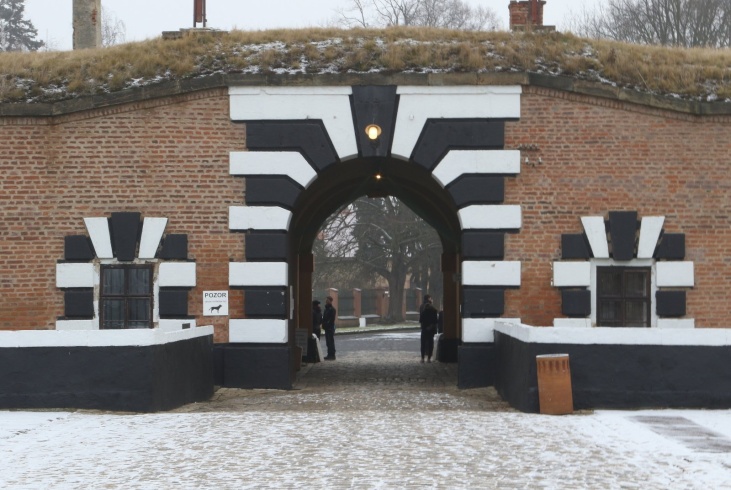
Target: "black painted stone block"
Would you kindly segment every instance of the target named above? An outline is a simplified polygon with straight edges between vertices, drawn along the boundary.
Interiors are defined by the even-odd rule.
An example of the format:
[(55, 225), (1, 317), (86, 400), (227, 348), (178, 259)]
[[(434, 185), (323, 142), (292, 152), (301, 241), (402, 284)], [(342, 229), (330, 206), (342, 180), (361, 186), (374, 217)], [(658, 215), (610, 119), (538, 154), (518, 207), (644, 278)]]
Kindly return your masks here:
[(462, 234), (462, 255), (464, 259), (497, 260), (504, 260), (504, 241), (505, 233), (499, 232), (467, 231)]
[(298, 151), (319, 170), (323, 170), (328, 166), (338, 161), (337, 155), (322, 122), (313, 120), (306, 121), (247, 122), (247, 148), (254, 151), (259, 150), (286, 151), (291, 150)]
[(656, 307), (657, 315), (663, 317), (681, 317), (686, 315), (686, 291), (657, 291), (656, 296)]
[(188, 256), (188, 234), (170, 234), (165, 236), (161, 249), (159, 253), (159, 258), (169, 260), (187, 260)]
[(225, 344), (217, 348), (223, 349), (223, 374), (214, 376), (214, 378), (223, 379), (222, 386), (227, 387), (258, 389), (279, 389), (288, 390), (292, 388), (292, 381), (290, 377), (290, 360), (291, 354), (289, 346), (281, 346), (245, 344)]
[(184, 318), (188, 316), (188, 290), (179, 288), (161, 288), (159, 292), (159, 313), (161, 318)]
[(504, 176), (499, 176), (471, 175), (467, 175), (459, 178), (447, 187), (458, 208), (475, 204), (483, 204), (502, 203), (504, 200)]
[(117, 213), (112, 213), (110, 221), (112, 247), (115, 257), (120, 261), (132, 261), (135, 257), (140, 231), (140, 220), (141, 214), (136, 212), (121, 212)]
[(592, 256), (588, 240), (584, 234), (562, 234), (561, 241), (562, 259), (590, 259)]
[(282, 288), (273, 288), (271, 289), (245, 289), (245, 314), (247, 318), (286, 318), (286, 289)]
[(88, 261), (93, 260), (95, 256), (91, 241), (87, 236), (82, 235), (64, 236), (64, 259), (68, 261)]
[(612, 251), (612, 257), (616, 260), (626, 261), (634, 259), (635, 251), (636, 234), (638, 227), (637, 212), (633, 211), (611, 211), (609, 215), (610, 232)]
[(571, 317), (579, 318), (580, 317), (588, 317), (591, 313), (591, 293), (587, 290), (576, 290), (566, 289), (561, 291), (562, 295), (562, 314)]
[(72, 289), (64, 290), (64, 314), (66, 318), (77, 318), (90, 319), (94, 317), (93, 299), (94, 301), (93, 289), (89, 288), (82, 289)]
[(475, 288), (472, 287), (463, 289), (463, 318), (474, 318), (497, 317), (501, 316), (504, 312), (504, 289), (486, 288)]
[(504, 145), (505, 124), (504, 120), (490, 120), (482, 119), (470, 120), (448, 119), (429, 119), (425, 125), (412, 155), (412, 160), (428, 169), (432, 170), (450, 148), (469, 149), (502, 149)]
[(676, 260), (683, 260), (685, 257), (685, 234), (664, 234), (661, 239), (655, 251), (655, 258), (659, 259)]
[[(388, 85), (386, 86), (353, 86), (352, 104), (354, 121), (359, 150), (362, 157), (384, 157), (388, 155), (393, 137), (393, 129), (395, 125), (397, 102), (396, 86)], [(371, 124), (377, 124), (382, 130), (381, 134), (375, 143), (368, 138), (364, 129)]]
[(279, 206), (289, 209), (293, 208), (297, 199), (302, 191), (302, 187), (292, 180), (286, 177), (247, 177), (246, 182), (246, 192), (245, 199), (247, 205), (262, 205)]
[(495, 384), (495, 375), (497, 367), (494, 344), (484, 343), (476, 344), (464, 344), (459, 347), (458, 352), (458, 388), (463, 389), (476, 388), (492, 386)]
[(287, 257), (287, 235), (284, 233), (248, 233), (245, 237), (245, 255), (247, 261), (264, 261), (268, 260), (279, 261), (286, 261)]

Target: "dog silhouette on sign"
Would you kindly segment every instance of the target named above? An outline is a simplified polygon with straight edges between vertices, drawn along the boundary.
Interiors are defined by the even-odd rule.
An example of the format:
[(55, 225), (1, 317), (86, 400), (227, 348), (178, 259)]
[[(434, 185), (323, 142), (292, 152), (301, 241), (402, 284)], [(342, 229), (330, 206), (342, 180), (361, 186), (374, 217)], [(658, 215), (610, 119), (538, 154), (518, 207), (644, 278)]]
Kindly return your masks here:
[(219, 306), (210, 307), (210, 313), (213, 313), (214, 311), (214, 310), (218, 313), (220, 313), (220, 307), (221, 309), (222, 305), (217, 305)]

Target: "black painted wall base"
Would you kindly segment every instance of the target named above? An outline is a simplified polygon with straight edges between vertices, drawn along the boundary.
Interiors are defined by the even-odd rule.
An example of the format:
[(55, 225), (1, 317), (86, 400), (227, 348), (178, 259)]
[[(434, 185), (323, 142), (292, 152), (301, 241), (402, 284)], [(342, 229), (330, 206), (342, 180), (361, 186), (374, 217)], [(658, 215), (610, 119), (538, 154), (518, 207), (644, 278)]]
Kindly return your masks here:
[(459, 355), (458, 366), (458, 388), (462, 389), (486, 387), (495, 385), (495, 373), (496, 369), (495, 360), (495, 351), (494, 344), (488, 343), (470, 343), (461, 345), (458, 351)]
[(458, 362), (458, 349), (462, 342), (458, 339), (444, 339), (439, 336), (437, 343), (438, 343), (437, 350), (437, 359), (439, 362), (452, 363)]
[(731, 371), (728, 367), (728, 361), (731, 357), (731, 346), (685, 346), (629, 345), (530, 344), (496, 331), (495, 342), (497, 369), (495, 385), (499, 394), (515, 408), (525, 412), (539, 412), (536, 364), (536, 354), (569, 354), (574, 409), (610, 408), (615, 409), (666, 408), (731, 408)]
[(228, 387), (254, 389), (278, 389), (287, 390), (292, 389), (291, 364), (292, 355), (291, 348), (287, 345), (255, 344), (242, 344), (230, 343), (228, 344), (215, 344), (214, 349), (214, 356), (219, 360), (214, 378), (221, 383), (220, 386)]
[(0, 409), (31, 409), (94, 409), (118, 411), (151, 412), (170, 410), (186, 404), (208, 400), (213, 394), (213, 376), (212, 335), (159, 345), (107, 347), (58, 347), (0, 348)]

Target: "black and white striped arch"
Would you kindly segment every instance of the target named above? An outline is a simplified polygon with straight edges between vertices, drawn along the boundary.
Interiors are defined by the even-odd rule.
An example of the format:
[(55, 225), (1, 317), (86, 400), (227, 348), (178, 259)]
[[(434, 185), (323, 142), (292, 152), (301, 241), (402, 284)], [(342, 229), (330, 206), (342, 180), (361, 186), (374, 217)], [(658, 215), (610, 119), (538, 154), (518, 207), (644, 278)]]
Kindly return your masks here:
[[(231, 120), (247, 124), (247, 152), (232, 152), (230, 156), (230, 174), (247, 178), (246, 206), (231, 206), (229, 210), (230, 231), (246, 231), (246, 262), (229, 264), (229, 286), (246, 290), (245, 318), (230, 320), (229, 336), (230, 342), (283, 343), (288, 341), (286, 297), (289, 288), (286, 237), (292, 217), (292, 208), (300, 192), (313, 183), (324, 169), (362, 157), (389, 157), (419, 164), (431, 172), (433, 177), (456, 200), (463, 237), (462, 285), (465, 292), (463, 340), (467, 342), (491, 341), (494, 319), (503, 315), (503, 297), (505, 289), (520, 287), (521, 262), (504, 261), (504, 234), (521, 229), (521, 206), (504, 204), (504, 177), (520, 173), (520, 151), (504, 149), (504, 121), (519, 119), (521, 87), (517, 86), (357, 86), (352, 87), (233, 87), (229, 88)], [(377, 123), (383, 130), (382, 138), (391, 144), (375, 148), (369, 146), (362, 130), (366, 123)], [(367, 113), (375, 101), (379, 111)], [(248, 301), (253, 293), (257, 301)]]
[(64, 290), (65, 314), (56, 321), (56, 330), (99, 330), (100, 265), (119, 264), (155, 264), (154, 278), (153, 321), (162, 330), (179, 330), (184, 322), (195, 326), (195, 318), (188, 315), (188, 291), (196, 285), (196, 263), (188, 260), (188, 243), (186, 234), (164, 234), (168, 219), (160, 217), (146, 217), (141, 221), (140, 213), (123, 212), (112, 213), (110, 217), (98, 217), (84, 218), (88, 236), (82, 235), (65, 236), (64, 257), (56, 266), (56, 286)]
[(685, 260), (685, 234), (663, 233), (664, 216), (644, 217), (638, 222), (638, 213), (633, 211), (616, 211), (608, 213), (608, 220), (601, 216), (582, 217), (583, 233), (562, 235), (562, 260), (553, 264), (553, 286), (561, 289), (562, 299), (562, 312), (567, 318), (554, 318), (554, 326), (573, 327), (590, 327), (597, 324), (596, 292), (597, 288), (597, 267), (612, 266), (651, 268), (652, 327), (663, 328), (694, 328), (694, 319), (685, 317), (686, 289), (694, 287), (694, 262)]

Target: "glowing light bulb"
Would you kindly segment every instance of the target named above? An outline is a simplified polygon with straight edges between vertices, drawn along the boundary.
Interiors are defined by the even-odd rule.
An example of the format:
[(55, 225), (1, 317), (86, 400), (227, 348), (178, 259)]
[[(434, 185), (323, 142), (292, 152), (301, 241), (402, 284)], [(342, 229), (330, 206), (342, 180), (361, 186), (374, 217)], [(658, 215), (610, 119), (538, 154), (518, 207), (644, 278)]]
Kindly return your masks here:
[(365, 128), (365, 131), (369, 139), (374, 140), (375, 140), (379, 137), (381, 133), (381, 129), (378, 125), (372, 124)]

